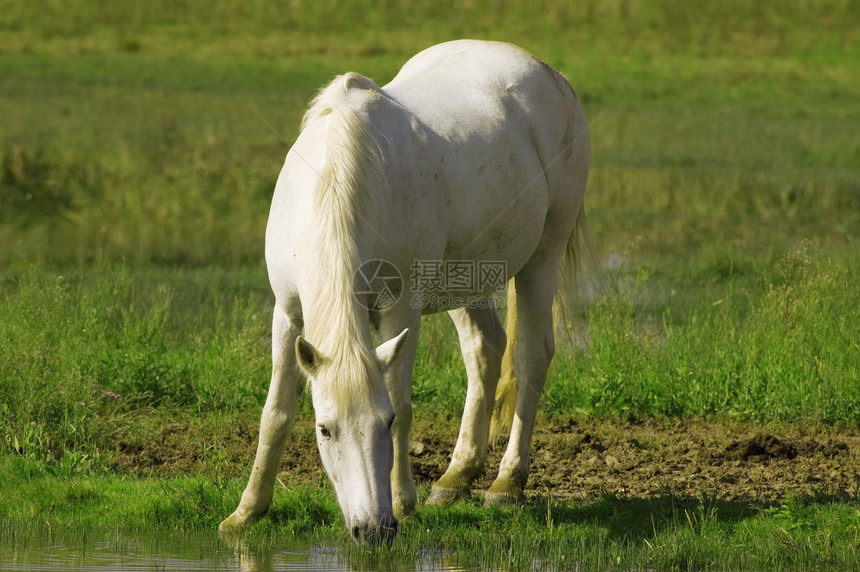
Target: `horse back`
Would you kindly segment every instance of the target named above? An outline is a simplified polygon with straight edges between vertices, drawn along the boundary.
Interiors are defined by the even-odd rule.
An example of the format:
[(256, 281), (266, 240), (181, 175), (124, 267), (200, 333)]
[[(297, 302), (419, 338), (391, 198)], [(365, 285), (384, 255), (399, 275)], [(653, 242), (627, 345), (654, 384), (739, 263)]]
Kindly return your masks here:
[(445, 258), (506, 260), (511, 274), (521, 267), (543, 243), (564, 241), (573, 228), (583, 198), (590, 148), (583, 110), (568, 82), (555, 70), (525, 50), (506, 43), (462, 40), (437, 45), (411, 58), (392, 81), (381, 90), (405, 108), (444, 143), (444, 224), (447, 234)]

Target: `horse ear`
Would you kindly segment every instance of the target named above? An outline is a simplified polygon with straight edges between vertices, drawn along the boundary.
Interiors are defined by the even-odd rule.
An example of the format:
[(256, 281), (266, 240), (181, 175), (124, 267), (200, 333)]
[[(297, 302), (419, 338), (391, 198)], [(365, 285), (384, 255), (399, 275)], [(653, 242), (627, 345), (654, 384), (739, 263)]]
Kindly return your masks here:
[(306, 340), (303, 336), (299, 335), (296, 340), (295, 349), (297, 359), (299, 364), (307, 373), (312, 374), (316, 371), (322, 361), (319, 353), (310, 342)]
[(397, 358), (408, 336), (409, 330), (408, 328), (402, 331), (399, 335), (383, 343), (375, 349), (376, 357), (382, 370), (386, 370)]

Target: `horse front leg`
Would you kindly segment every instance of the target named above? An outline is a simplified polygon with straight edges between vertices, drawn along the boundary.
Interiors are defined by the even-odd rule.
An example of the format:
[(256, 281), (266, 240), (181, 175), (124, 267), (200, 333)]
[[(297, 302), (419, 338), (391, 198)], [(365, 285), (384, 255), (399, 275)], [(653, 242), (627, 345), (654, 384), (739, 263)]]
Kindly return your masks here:
[(506, 345), (506, 335), (494, 308), (479, 309), (459, 309), (449, 312), (456, 326), (467, 373), (468, 385), (466, 400), (458, 439), (452, 454), (452, 460), (446, 472), (432, 488), (428, 504), (442, 504), (471, 495), (471, 483), (483, 471), (486, 460), (490, 420), (494, 404), (496, 388), (499, 379), (503, 353)]
[(380, 336), (384, 339), (389, 339), (400, 333), (405, 328), (409, 328), (409, 334), (394, 366), (384, 373), (384, 379), (395, 414), (395, 418), (392, 427), (393, 449), (393, 465), (391, 473), (392, 500), (394, 516), (399, 520), (409, 516), (417, 502), (417, 490), (415, 486), (409, 455), (409, 439), (413, 417), (411, 394), (412, 373), (418, 345), (421, 321), (420, 312), (398, 320), (390, 316), (382, 320), (379, 330)]
[(295, 421), (297, 405), (304, 383), (297, 367), (294, 346), (301, 329), (301, 319), (292, 319), (276, 304), (273, 319), (273, 339), (272, 343), (273, 371), (266, 402), (262, 414), (257, 451), (249, 480), (237, 509), (219, 525), (219, 531), (226, 533), (238, 531), (252, 524), (265, 514), (271, 504), (278, 467), (291, 429)]

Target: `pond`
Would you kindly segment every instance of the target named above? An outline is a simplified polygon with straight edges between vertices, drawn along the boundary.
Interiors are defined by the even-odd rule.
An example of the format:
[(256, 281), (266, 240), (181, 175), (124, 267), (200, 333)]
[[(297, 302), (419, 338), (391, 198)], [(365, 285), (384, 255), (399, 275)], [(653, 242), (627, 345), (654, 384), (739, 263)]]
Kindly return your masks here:
[(138, 535), (116, 532), (72, 531), (48, 532), (41, 530), (32, 534), (17, 530), (5, 531), (0, 538), (0, 570), (77, 571), (205, 571), (222, 570), (256, 572), (323, 570), (344, 571), (348, 570), (445, 571), (465, 570), (444, 554), (434, 551), (426, 551), (413, 561), (384, 557), (375, 560), (373, 553), (322, 545), (302, 546), (280, 546), (273, 541), (257, 546), (230, 547), (213, 532), (172, 532), (166, 536)]

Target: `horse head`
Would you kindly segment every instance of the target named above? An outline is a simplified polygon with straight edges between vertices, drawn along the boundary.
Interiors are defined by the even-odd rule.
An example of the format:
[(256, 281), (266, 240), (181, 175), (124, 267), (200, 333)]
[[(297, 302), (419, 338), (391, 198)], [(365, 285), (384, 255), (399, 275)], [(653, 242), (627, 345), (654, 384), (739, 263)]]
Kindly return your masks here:
[(391, 428), (394, 421), (393, 408), (383, 380), (384, 373), (393, 365), (409, 331), (405, 329), (401, 334), (379, 346), (365, 359), (346, 351), (337, 357), (323, 355), (304, 337), (298, 336), (295, 348), (298, 362), (310, 381), (316, 424), (316, 436), (321, 459), (334, 488), (349, 531), (356, 542), (390, 542), (397, 535), (398, 523), (393, 513), (390, 475), (393, 463), (393, 444)]

